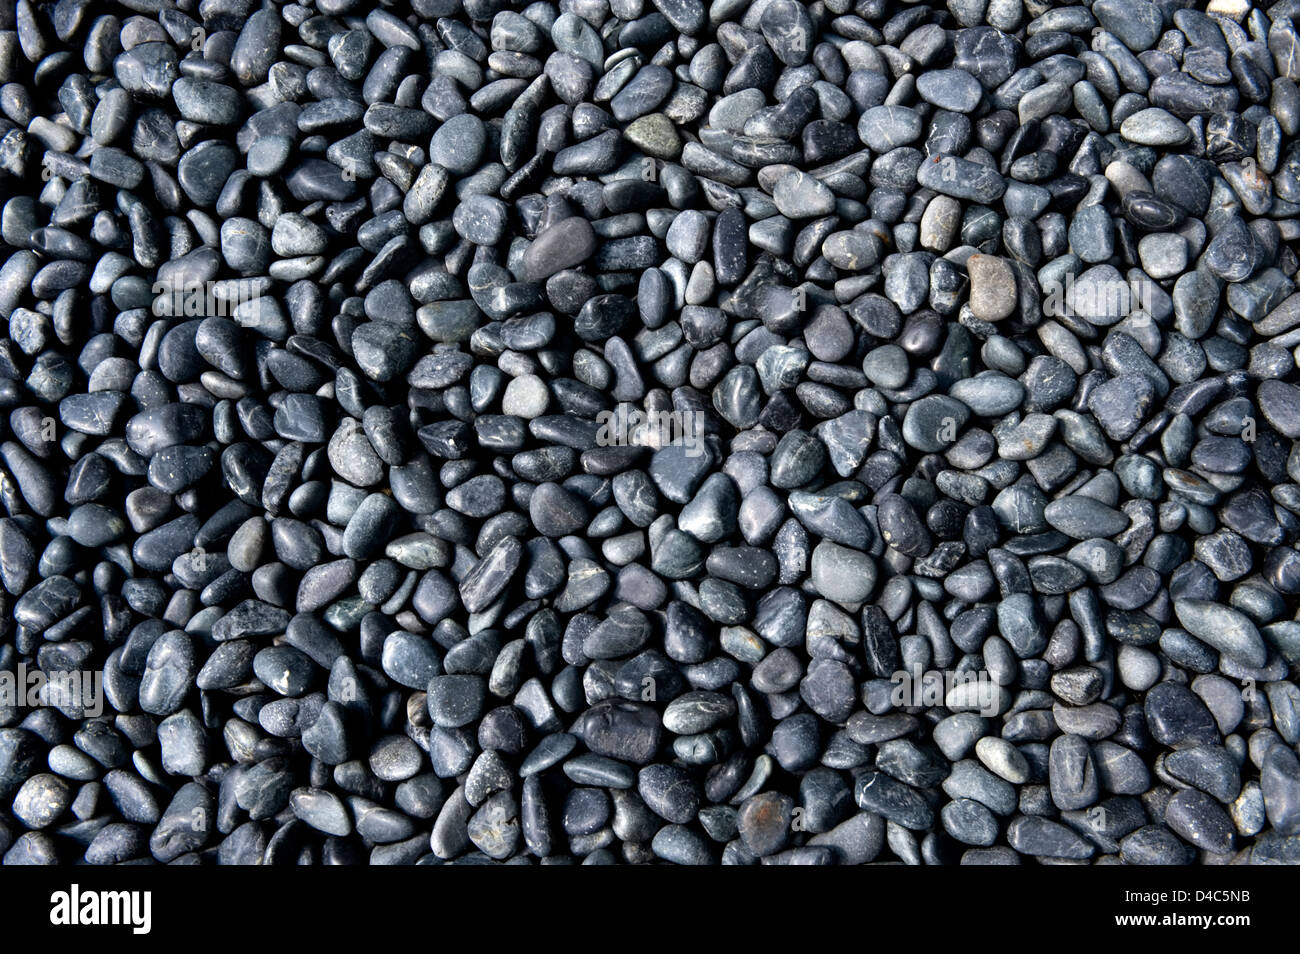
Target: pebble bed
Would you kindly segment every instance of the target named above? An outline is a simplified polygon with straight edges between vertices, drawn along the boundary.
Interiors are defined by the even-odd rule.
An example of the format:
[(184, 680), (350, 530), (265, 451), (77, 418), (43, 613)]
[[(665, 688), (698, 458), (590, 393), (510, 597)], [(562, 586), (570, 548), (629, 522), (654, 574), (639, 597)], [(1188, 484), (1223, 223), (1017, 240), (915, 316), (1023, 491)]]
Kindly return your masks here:
[(0, 608), (0, 848), (4, 864), (411, 864), (495, 862), (739, 864), (1300, 863), (1300, 447), (1300, 138), (1300, 2), (1102, 0), (1068, 7), (1036, 0), (518, 0), (332, 0), (256, 5), (246, 0), (21, 0), (0, 10)]

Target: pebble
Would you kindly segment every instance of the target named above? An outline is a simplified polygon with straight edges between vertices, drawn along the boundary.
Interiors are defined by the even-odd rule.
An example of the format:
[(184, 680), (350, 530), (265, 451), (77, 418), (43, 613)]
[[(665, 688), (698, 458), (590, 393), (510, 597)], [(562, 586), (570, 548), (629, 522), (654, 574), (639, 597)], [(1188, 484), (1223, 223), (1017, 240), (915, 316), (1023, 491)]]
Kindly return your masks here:
[(971, 113), (978, 105), (982, 97), (982, 89), (977, 79), (963, 69), (927, 70), (917, 78), (916, 86), (917, 92), (921, 97), (938, 108), (960, 113)]
[(524, 255), (523, 266), (527, 275), (534, 281), (541, 281), (565, 269), (581, 264), (594, 254), (597, 244), (595, 235), (589, 222), (579, 216), (570, 216), (549, 227), (530, 244)]
[(793, 171), (779, 179), (773, 189), (772, 198), (781, 214), (792, 219), (804, 219), (827, 215), (835, 209), (834, 197), (830, 190), (822, 183), (808, 174), (798, 171)]
[(65, 699), (0, 701), (0, 844), (6, 863), (1019, 863), (1183, 864), (1291, 860), (1300, 831), (1300, 694), (1288, 668), (1300, 655), (1290, 599), (1300, 591), (1296, 254), (1300, 112), (1290, 11), (1215, 0), (1206, 13), (1138, 0), (1055, 7), (1002, 0), (909, 4), (620, 0), (528, 6), (419, 0), (407, 9), (133, 2), (121, 17), (22, 1), (0, 41), (1, 170), (13, 180), (0, 209), (0, 406), (0, 575), (14, 624), (0, 642), (0, 669), (102, 675), (101, 712)]
[(793, 798), (777, 792), (765, 792), (750, 797), (742, 803), (737, 814), (737, 826), (740, 837), (748, 851), (758, 858), (763, 858), (774, 854), (784, 848), (790, 838), (794, 804)]
[(484, 125), (478, 117), (471, 114), (462, 114), (450, 118), (437, 129), (430, 143), (430, 158), (451, 173), (465, 175), (475, 170), (486, 146), (486, 133)]
[(967, 259), (966, 266), (971, 282), (970, 307), (976, 318), (986, 321), (995, 322), (1007, 318), (1015, 309), (1017, 300), (1014, 273), (1007, 262), (995, 256), (976, 254)]
[(1121, 135), (1129, 141), (1142, 146), (1163, 147), (1180, 145), (1187, 142), (1192, 136), (1190, 129), (1179, 119), (1164, 109), (1153, 107), (1140, 110), (1124, 120), (1120, 128)]
[(1185, 599), (1174, 601), (1174, 609), (1179, 621), (1187, 631), (1229, 657), (1250, 668), (1262, 668), (1266, 662), (1267, 651), (1262, 638), (1254, 624), (1243, 613), (1207, 600)]

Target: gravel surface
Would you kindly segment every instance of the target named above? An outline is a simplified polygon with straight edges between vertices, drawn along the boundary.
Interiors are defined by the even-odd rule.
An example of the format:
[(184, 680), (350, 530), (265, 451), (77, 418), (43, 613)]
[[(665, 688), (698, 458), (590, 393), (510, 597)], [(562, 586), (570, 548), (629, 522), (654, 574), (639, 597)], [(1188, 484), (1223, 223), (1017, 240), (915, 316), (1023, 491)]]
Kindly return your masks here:
[(540, 0), (325, 0), (257, 6), (247, 0), (20, 0), (0, 12), (0, 850), (4, 864), (218, 863), (1143, 864), (1300, 863), (1300, 291), (1300, 0), (1255, 9), (1242, 0), (1103, 0), (1068, 7), (1036, 0)]

